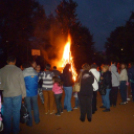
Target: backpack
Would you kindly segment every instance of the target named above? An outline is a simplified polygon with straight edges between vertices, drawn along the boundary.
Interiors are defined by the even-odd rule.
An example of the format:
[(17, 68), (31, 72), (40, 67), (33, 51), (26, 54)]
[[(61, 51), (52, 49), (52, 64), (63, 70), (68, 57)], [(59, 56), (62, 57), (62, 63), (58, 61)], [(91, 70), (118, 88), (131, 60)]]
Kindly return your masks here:
[(24, 124), (25, 122), (26, 124), (29, 119), (29, 114), (26, 107), (24, 103), (21, 104), (20, 117), (20, 122)]

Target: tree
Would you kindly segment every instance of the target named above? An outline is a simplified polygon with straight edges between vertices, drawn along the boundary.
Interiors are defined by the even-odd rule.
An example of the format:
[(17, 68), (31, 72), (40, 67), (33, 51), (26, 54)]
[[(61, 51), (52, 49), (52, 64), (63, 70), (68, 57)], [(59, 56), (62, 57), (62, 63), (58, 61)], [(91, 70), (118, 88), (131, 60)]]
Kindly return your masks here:
[(107, 42), (105, 44), (106, 51), (108, 59), (109, 60), (116, 59), (117, 61), (128, 62), (132, 61), (133, 60), (134, 46), (134, 37), (133, 39), (134, 35), (134, 12), (132, 12), (132, 13), (128, 21), (127, 21), (125, 26), (118, 27), (112, 32), (111, 33), (109, 38), (107, 38)]

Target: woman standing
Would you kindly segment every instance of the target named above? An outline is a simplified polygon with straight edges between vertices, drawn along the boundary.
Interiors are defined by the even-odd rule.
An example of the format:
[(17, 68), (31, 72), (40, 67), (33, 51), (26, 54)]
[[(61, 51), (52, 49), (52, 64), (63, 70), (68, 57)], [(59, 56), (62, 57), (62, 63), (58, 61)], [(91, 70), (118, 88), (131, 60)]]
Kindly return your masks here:
[(120, 79), (120, 91), (122, 100), (121, 105), (125, 105), (127, 102), (127, 88), (128, 76), (126, 68), (126, 65), (125, 64), (121, 64), (121, 68)]
[(64, 68), (62, 77), (64, 90), (65, 92), (64, 107), (65, 110), (66, 108), (68, 112), (71, 112), (72, 110), (71, 102), (72, 92), (73, 81), (72, 78), (72, 72), (70, 71), (71, 65), (70, 64), (66, 64), (65, 68)]
[(106, 94), (104, 95), (102, 95), (103, 105), (101, 108), (105, 108), (106, 109), (102, 111), (105, 112), (109, 112), (110, 110), (110, 98), (109, 97), (110, 91), (112, 87), (112, 81), (111, 72), (109, 71), (109, 67), (106, 65), (104, 65), (102, 69), (103, 73), (102, 78), (101, 76), (102, 84), (103, 82), (105, 89), (106, 87)]
[(89, 69), (85, 69), (88, 68), (89, 65), (87, 64), (85, 64), (83, 68), (84, 69), (82, 73), (81, 80), (81, 88), (79, 93), (78, 93), (80, 105), (80, 109), (81, 113), (80, 119), (83, 123), (85, 120), (86, 115), (87, 113), (87, 118), (89, 122), (91, 122), (92, 116), (92, 105), (93, 91), (93, 87), (92, 85), (94, 81), (94, 77), (90, 71), (89, 73)]

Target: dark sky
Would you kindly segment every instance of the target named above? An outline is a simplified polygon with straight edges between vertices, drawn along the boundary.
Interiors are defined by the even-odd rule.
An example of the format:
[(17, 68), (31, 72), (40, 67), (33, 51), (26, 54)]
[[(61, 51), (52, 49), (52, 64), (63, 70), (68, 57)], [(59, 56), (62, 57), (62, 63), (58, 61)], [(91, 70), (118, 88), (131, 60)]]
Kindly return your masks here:
[[(104, 50), (104, 43), (106, 42), (106, 38), (109, 37), (111, 31), (113, 31), (117, 26), (121, 26), (125, 24), (131, 14), (131, 11), (134, 11), (134, 0), (73, 0), (76, 1), (78, 4), (77, 11), (78, 17), (83, 25), (87, 26), (92, 34), (93, 34), (95, 43), (95, 48), (96, 46), (97, 50)], [(56, 8), (56, 7), (60, 2), (60, 0), (38, 0), (40, 3), (44, 5), (45, 9), (47, 15), (54, 12)]]

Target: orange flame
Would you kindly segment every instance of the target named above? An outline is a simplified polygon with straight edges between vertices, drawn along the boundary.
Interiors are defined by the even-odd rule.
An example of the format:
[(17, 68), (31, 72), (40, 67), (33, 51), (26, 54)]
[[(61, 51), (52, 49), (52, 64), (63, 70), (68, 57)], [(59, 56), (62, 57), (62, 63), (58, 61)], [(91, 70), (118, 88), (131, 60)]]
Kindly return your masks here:
[(72, 36), (68, 35), (68, 40), (64, 48), (64, 51), (62, 59), (63, 63), (62, 62), (62, 67), (66, 67), (64, 66), (68, 63), (71, 64), (71, 70), (69, 71), (72, 71), (73, 77), (73, 79), (75, 82), (77, 75), (73, 62), (73, 56), (72, 58), (70, 49), (71, 45), (71, 37)]

